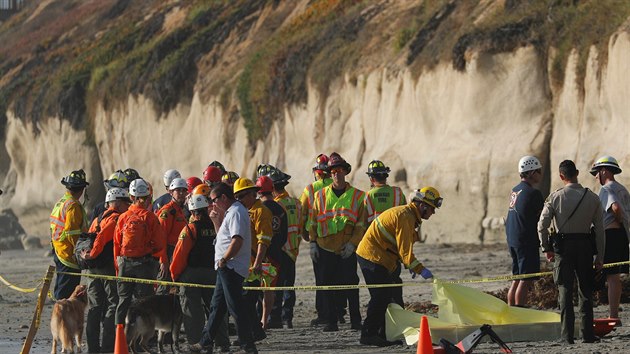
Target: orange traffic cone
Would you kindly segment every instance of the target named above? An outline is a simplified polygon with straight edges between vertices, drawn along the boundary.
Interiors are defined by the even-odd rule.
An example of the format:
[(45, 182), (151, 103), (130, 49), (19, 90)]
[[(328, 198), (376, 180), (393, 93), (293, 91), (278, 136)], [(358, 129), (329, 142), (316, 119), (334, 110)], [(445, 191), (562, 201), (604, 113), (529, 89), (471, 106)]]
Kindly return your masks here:
[(129, 354), (127, 342), (124, 330), (124, 325), (122, 324), (117, 324), (115, 341), (114, 354)]
[(422, 316), (420, 326), (419, 335), (419, 339), (417, 345), (417, 354), (432, 354), (434, 353), (427, 316)]

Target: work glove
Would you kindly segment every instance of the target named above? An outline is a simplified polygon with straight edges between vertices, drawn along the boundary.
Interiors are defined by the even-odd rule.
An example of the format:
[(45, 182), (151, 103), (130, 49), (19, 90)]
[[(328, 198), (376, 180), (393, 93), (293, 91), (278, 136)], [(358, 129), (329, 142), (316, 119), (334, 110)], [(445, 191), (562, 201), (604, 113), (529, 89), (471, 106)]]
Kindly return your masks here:
[(345, 259), (349, 257), (355, 252), (356, 248), (356, 247), (353, 243), (349, 242), (345, 244), (344, 245), (341, 250), (340, 254), (343, 259)]
[(313, 262), (317, 262), (319, 257), (319, 252), (318, 247), (316, 242), (310, 242), (310, 256)]
[(423, 269), (420, 273), (420, 274), (424, 279), (433, 278), (433, 275), (431, 271), (427, 268), (423, 268)]
[(411, 269), (409, 269), (409, 273), (411, 274), (412, 279), (415, 279), (418, 274), (416, 273)]

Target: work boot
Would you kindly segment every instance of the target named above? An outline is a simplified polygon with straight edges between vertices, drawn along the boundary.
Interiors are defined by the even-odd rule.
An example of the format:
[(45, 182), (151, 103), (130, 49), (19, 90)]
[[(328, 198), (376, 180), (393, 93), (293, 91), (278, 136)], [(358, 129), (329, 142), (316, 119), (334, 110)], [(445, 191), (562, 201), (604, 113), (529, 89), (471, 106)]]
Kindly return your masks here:
[(339, 331), (338, 325), (335, 323), (329, 323), (323, 328), (323, 332), (332, 332)]
[(403, 343), (399, 341), (395, 341), (391, 342), (379, 336), (361, 336), (360, 340), (360, 344), (380, 347), (384, 347), (388, 346), (399, 345)]
[(270, 329), (282, 329), (283, 327), (282, 321), (278, 320), (276, 321), (269, 321), (267, 324), (267, 328)]
[(327, 323), (327, 321), (321, 318), (318, 317), (310, 321), (310, 326), (315, 327), (321, 325), (323, 325)]
[(283, 321), (283, 328), (288, 329), (292, 329), (293, 327), (292, 320), (286, 320), (288, 321)]
[(211, 345), (207, 346), (203, 346), (199, 343), (197, 343), (189, 346), (189, 351), (193, 353), (200, 353), (204, 351), (205, 351), (209, 354), (212, 354), (213, 352), (213, 346)]
[(362, 328), (362, 326), (360, 322), (356, 323), (358, 322), (354, 322), (352, 323), (351, 324), (351, 328), (352, 330), (356, 330), (360, 331)]

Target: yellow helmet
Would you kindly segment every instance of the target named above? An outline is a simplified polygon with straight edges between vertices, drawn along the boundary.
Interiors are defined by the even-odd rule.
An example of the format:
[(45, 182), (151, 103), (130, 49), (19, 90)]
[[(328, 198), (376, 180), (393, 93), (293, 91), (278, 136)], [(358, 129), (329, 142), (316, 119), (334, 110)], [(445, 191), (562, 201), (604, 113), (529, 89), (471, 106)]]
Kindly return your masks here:
[(233, 186), (233, 192), (235, 195), (240, 192), (250, 189), (258, 190), (260, 188), (255, 185), (253, 181), (247, 178), (240, 178), (235, 181), (235, 182)]
[(443, 198), (440, 195), (439, 191), (433, 187), (428, 186), (420, 189), (417, 189), (413, 191), (409, 199), (413, 201), (421, 201), (435, 208), (440, 208), (443, 202)]

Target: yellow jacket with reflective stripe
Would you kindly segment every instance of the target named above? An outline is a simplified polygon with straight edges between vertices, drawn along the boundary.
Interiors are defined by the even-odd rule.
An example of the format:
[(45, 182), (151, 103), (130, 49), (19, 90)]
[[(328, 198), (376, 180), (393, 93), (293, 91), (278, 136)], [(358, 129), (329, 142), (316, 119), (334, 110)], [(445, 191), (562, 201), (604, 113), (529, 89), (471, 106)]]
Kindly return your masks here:
[(300, 224), (302, 219), (301, 208), (301, 204), (299, 200), (290, 196), (286, 191), (273, 198), (282, 206), (287, 214), (288, 228), (287, 242), (282, 249), (286, 253), (295, 261), (299, 252), (299, 246), (302, 239), (300, 232)]
[(316, 241), (321, 248), (338, 254), (345, 243), (352, 242), (355, 246), (358, 245), (365, 231), (365, 224), (366, 218), (363, 200), (365, 195), (364, 192), (351, 186), (348, 182), (345, 191), (340, 197), (336, 196), (331, 185), (327, 186), (316, 193), (313, 208), (309, 233), (309, 237), (310, 241)]
[(260, 200), (257, 200), (248, 211), (251, 219), (252, 242), (251, 247), (254, 255), (256, 253), (258, 248), (258, 244), (264, 244), (268, 246), (270, 245), (273, 235), (272, 225), (273, 213), (265, 206), (264, 206)]
[(66, 192), (62, 198), (55, 204), (50, 216), (50, 221), (51, 241), (56, 254), (59, 260), (65, 265), (72, 268), (79, 269), (74, 256), (74, 247), (81, 233), (87, 231), (87, 220), (86, 213), (82, 205), (78, 200), (74, 199), (70, 193)]
[(383, 212), (389, 208), (406, 204), (406, 199), (401, 189), (395, 186), (383, 185), (385, 186), (375, 187), (366, 192), (365, 199), (367, 219), (368, 224), (370, 223)]
[(416, 273), (420, 273), (424, 267), (416, 258), (413, 252), (413, 244), (420, 239), (415, 228), (421, 224), (422, 220), (419, 212), (415, 204), (411, 203), (406, 205), (391, 208), (382, 213), (370, 226), (358, 246), (356, 253), (361, 257), (374, 263), (384, 266), (388, 271), (392, 272), (397, 268), (398, 262), (402, 262), (406, 268), (413, 270)]
[(303, 230), (307, 233), (310, 231), (310, 222), (312, 215), (312, 210), (314, 203), (314, 197), (317, 192), (328, 185), (332, 184), (332, 178), (328, 177), (321, 180), (316, 181), (313, 183), (306, 186), (300, 198), (301, 207), (302, 211), (302, 222), (301, 220)]

